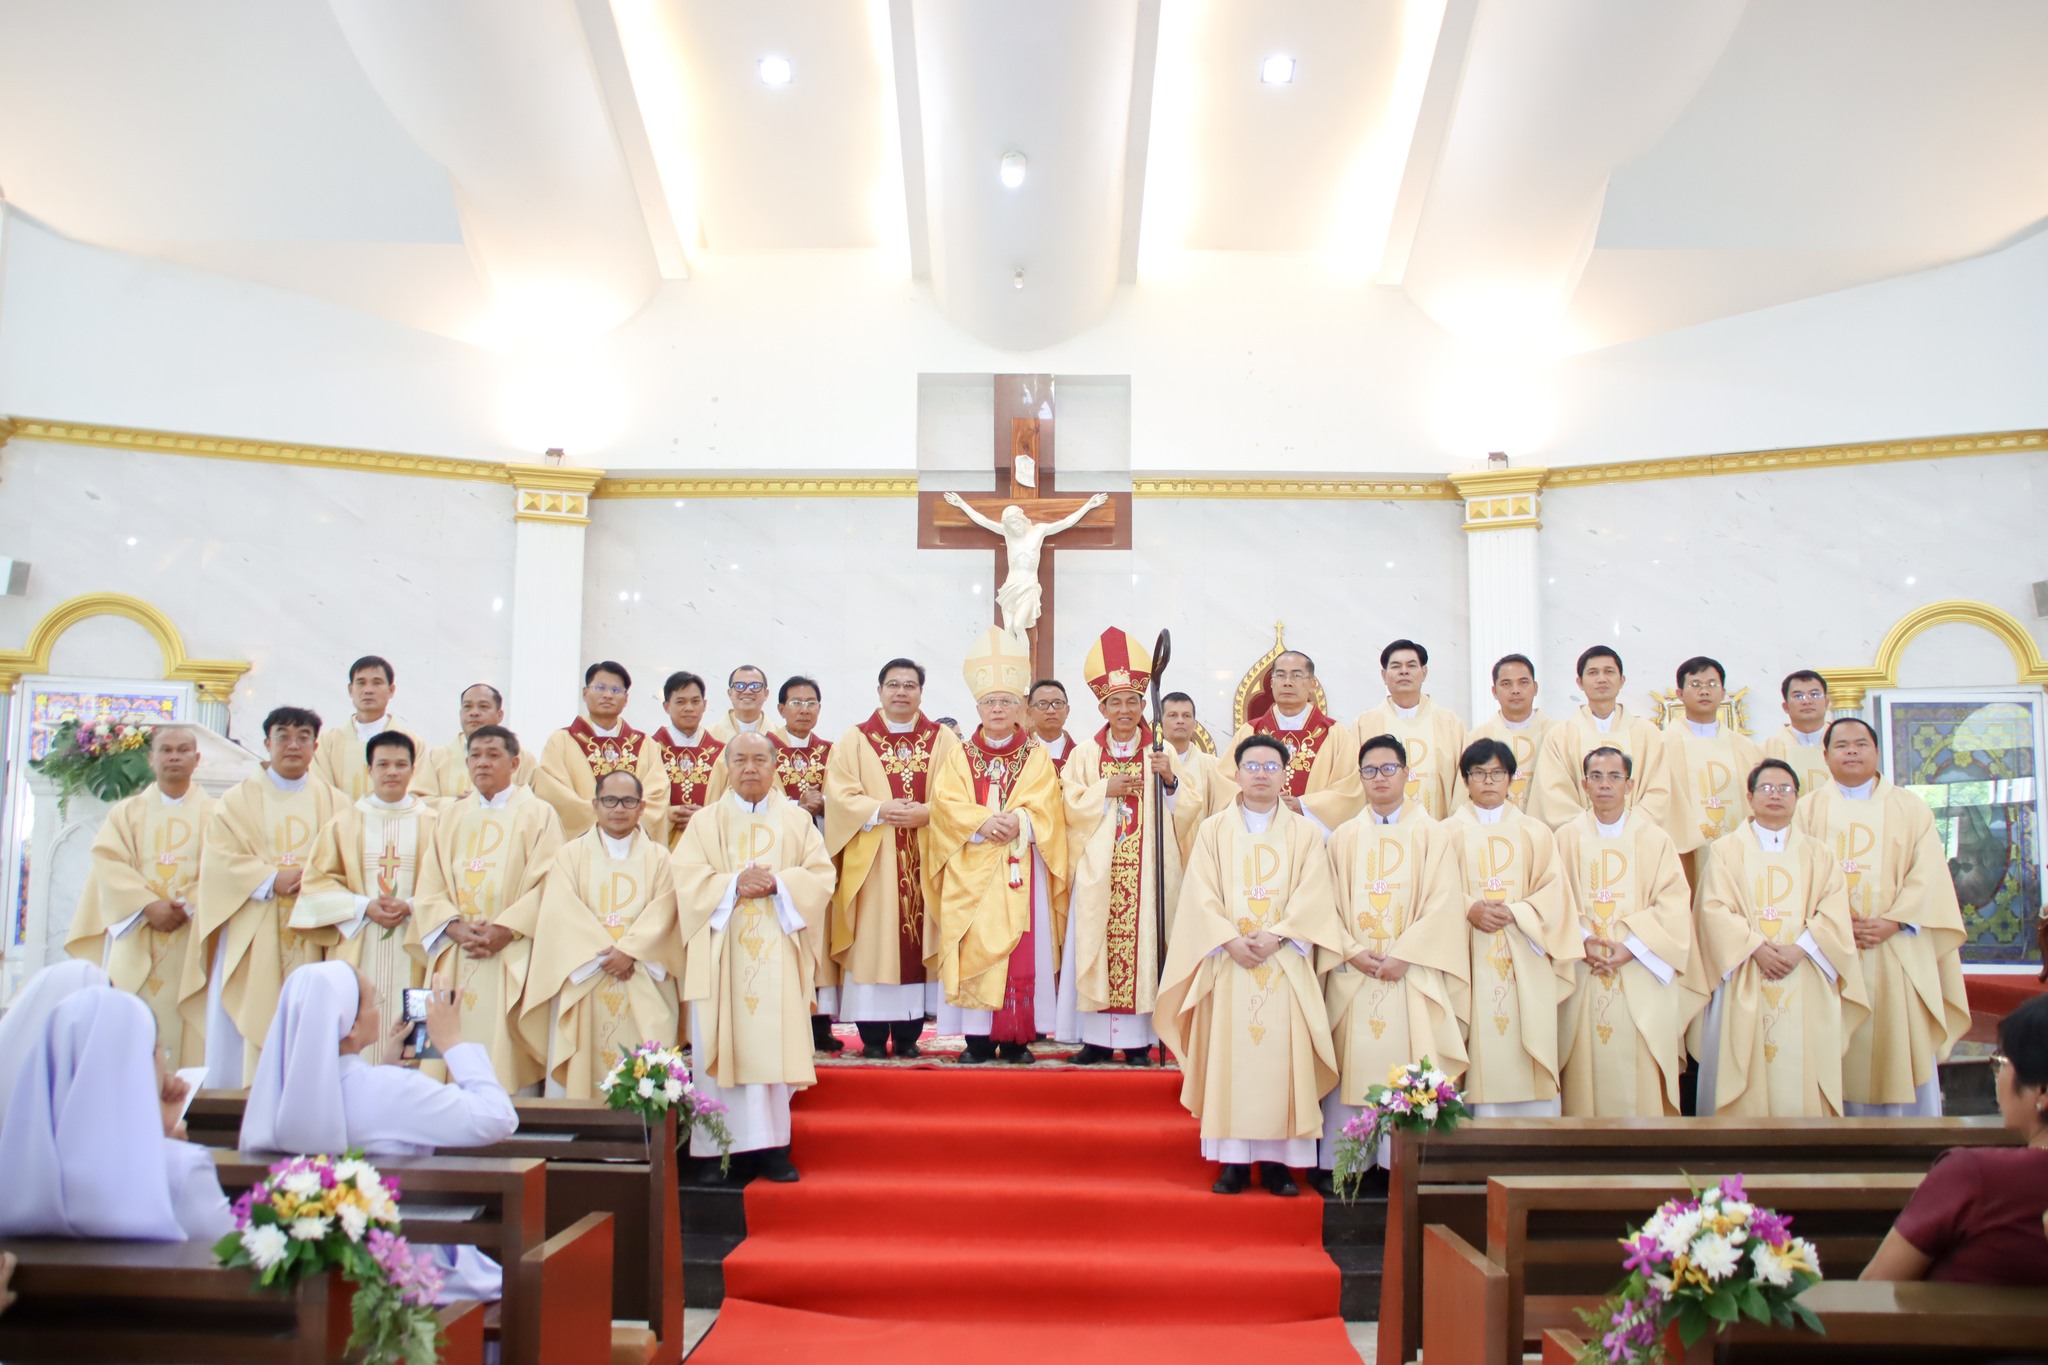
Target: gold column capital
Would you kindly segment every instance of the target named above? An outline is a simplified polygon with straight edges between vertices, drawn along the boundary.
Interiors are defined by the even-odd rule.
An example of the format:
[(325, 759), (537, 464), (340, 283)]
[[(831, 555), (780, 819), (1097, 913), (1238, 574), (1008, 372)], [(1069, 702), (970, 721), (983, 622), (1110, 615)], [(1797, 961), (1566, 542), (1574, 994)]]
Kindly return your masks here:
[(1448, 479), (1466, 505), (1466, 517), (1463, 528), (1468, 532), (1540, 526), (1540, 495), (1551, 471), (1541, 467), (1489, 469), (1449, 474)]
[(588, 501), (605, 474), (603, 469), (512, 463), (505, 467), (515, 487), (515, 520), (583, 526), (589, 524)]

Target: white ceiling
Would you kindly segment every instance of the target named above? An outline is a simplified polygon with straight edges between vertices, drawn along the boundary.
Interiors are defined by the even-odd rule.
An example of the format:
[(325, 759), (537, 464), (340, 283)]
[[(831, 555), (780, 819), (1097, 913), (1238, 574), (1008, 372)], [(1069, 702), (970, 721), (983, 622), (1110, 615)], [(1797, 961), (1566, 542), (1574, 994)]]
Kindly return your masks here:
[[(296, 290), (473, 340), (611, 329), (705, 253), (858, 250), (929, 284), (945, 316), (976, 339), (1013, 350), (1048, 346), (1094, 325), (1126, 285), (1191, 252), (1291, 252), (1330, 264), (1335, 287), (1397, 288), (1463, 341), (1550, 350), (1595, 348), (1961, 259), (2014, 241), (2048, 217), (2048, 103), (2036, 93), (2048, 28), (2038, 0), (1124, 0), (219, 0), (0, 0), (0, 188), (9, 204), (76, 238)], [(1276, 52), (1299, 60), (1292, 85), (1261, 85), (1259, 63)], [(1010, 149), (1029, 159), (1022, 187), (1001, 186), (996, 163)], [(790, 60), (791, 84), (764, 86), (756, 64), (770, 54)]]

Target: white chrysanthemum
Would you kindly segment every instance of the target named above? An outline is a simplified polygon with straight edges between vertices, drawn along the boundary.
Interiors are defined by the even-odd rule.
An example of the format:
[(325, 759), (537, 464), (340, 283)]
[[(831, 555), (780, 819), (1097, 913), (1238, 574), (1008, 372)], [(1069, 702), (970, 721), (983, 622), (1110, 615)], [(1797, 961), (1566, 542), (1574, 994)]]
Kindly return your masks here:
[(1434, 1122), (1438, 1115), (1439, 1109), (1438, 1103), (1433, 1100), (1422, 1105), (1419, 1111), (1421, 1119), (1425, 1122)]
[(655, 1083), (651, 1077), (644, 1077), (638, 1082), (637, 1092), (641, 1098), (650, 1098), (654, 1095)]
[(1758, 1280), (1766, 1284), (1779, 1287), (1788, 1287), (1792, 1281), (1792, 1265), (1767, 1243), (1757, 1242), (1752, 1245), (1751, 1256)]
[(1675, 1256), (1686, 1251), (1699, 1231), (1702, 1221), (1699, 1211), (1693, 1210), (1672, 1215), (1657, 1235), (1658, 1247), (1668, 1256)]
[(346, 1183), (355, 1181), (367, 1167), (367, 1163), (357, 1159), (346, 1158), (334, 1164), (333, 1170), (335, 1178), (338, 1182)]
[(671, 1078), (665, 1083), (664, 1092), (666, 1100), (673, 1104), (681, 1099), (683, 1092), (683, 1086), (681, 1082)]
[(1693, 1244), (1691, 1254), (1693, 1261), (1711, 1281), (1725, 1280), (1739, 1268), (1741, 1253), (1726, 1237), (1711, 1233), (1698, 1238)]
[(369, 1215), (362, 1209), (354, 1205), (343, 1205), (337, 1213), (344, 1233), (350, 1241), (361, 1242), (368, 1225)]
[(281, 1190), (302, 1199), (317, 1197), (321, 1193), (322, 1185), (317, 1173), (302, 1170), (293, 1172), (283, 1177), (279, 1183)]
[(1721, 1211), (1724, 1216), (1735, 1219), (1746, 1226), (1754, 1214), (1754, 1204), (1740, 1200), (1728, 1200), (1722, 1204)]
[(1433, 1066), (1423, 1072), (1423, 1082), (1428, 1086), (1433, 1089), (1444, 1083), (1448, 1078), (1446, 1074)]
[(307, 1216), (296, 1219), (290, 1224), (289, 1233), (293, 1239), (311, 1242), (324, 1239), (328, 1233), (331, 1223), (331, 1218)]
[(1648, 1285), (1661, 1297), (1668, 1297), (1674, 1289), (1674, 1282), (1670, 1276), (1662, 1273), (1652, 1273), (1646, 1277)]
[(258, 1225), (246, 1229), (242, 1235), (242, 1244), (259, 1270), (267, 1270), (276, 1265), (284, 1259), (288, 1249), (288, 1240), (283, 1230), (274, 1225)]

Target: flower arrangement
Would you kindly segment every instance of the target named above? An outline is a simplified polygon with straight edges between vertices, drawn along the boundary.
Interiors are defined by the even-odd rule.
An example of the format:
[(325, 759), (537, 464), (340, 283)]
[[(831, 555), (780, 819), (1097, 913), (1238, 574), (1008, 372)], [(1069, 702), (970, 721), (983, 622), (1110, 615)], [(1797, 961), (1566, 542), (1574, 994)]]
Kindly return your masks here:
[(105, 716), (86, 720), (67, 714), (59, 725), (43, 758), (31, 761), (31, 766), (51, 779), (57, 787), (61, 812), (81, 790), (111, 804), (144, 789), (154, 777), (148, 763), (148, 747), (154, 727), (121, 722)]
[(621, 1046), (621, 1056), (601, 1082), (598, 1090), (610, 1108), (636, 1111), (645, 1119), (659, 1119), (672, 1107), (679, 1108), (678, 1123), (681, 1137), (700, 1127), (719, 1146), (722, 1171), (729, 1168), (731, 1135), (725, 1123), (726, 1105), (698, 1091), (690, 1079), (688, 1063), (678, 1049), (649, 1041), (632, 1050)]
[(1686, 1347), (1746, 1316), (1760, 1323), (1825, 1332), (1819, 1320), (1797, 1297), (1822, 1277), (1813, 1245), (1789, 1232), (1791, 1219), (1748, 1202), (1739, 1173), (1686, 1199), (1667, 1200), (1642, 1227), (1623, 1239), (1625, 1278), (1597, 1309), (1580, 1311), (1580, 1317), (1599, 1341), (1587, 1344), (1579, 1365), (1652, 1365), (1665, 1359), (1665, 1338), (1673, 1323)]
[(236, 1228), (215, 1244), (215, 1254), (224, 1265), (253, 1267), (265, 1287), (287, 1287), (308, 1276), (336, 1269), (356, 1287), (349, 1350), (362, 1352), (366, 1365), (434, 1365), (442, 1338), (433, 1302), (441, 1289), (441, 1271), (399, 1237), (398, 1183), (384, 1177), (355, 1152), (338, 1159), (325, 1155), (292, 1157), (271, 1166), (267, 1177), (242, 1195), (233, 1206)]
[(1471, 1114), (1454, 1083), (1425, 1056), (1420, 1061), (1390, 1069), (1388, 1084), (1371, 1086), (1359, 1114), (1346, 1122), (1339, 1139), (1332, 1179), (1341, 1199), (1352, 1200), (1373, 1162), (1382, 1139), (1394, 1131), (1449, 1132)]

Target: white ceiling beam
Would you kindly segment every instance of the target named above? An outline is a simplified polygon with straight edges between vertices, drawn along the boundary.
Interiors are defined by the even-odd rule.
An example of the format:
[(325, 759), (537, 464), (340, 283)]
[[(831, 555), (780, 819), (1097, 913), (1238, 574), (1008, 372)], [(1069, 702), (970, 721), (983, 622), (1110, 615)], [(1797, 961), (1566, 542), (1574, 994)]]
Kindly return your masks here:
[(1420, 108), (1406, 158), (1381, 262), (1375, 276), (1376, 283), (1397, 285), (1402, 282), (1429, 191), (1452, 120), (1463, 79), (1469, 42), (1480, 0), (1447, 0)]
[(1136, 284), (1158, 47), (1161, 0), (1139, 0), (1134, 52), (1124, 174), (1124, 199), (1118, 281), (1119, 285)]
[(576, 5), (606, 108), (644, 217), (658, 269), (664, 279), (689, 279), (686, 247), (666, 197), (609, 0), (576, 0)]
[(925, 172), (924, 143), (915, 30), (912, 0), (889, 0), (893, 77), (896, 97), (911, 274), (913, 279), (928, 280), (931, 275), (931, 255)]

